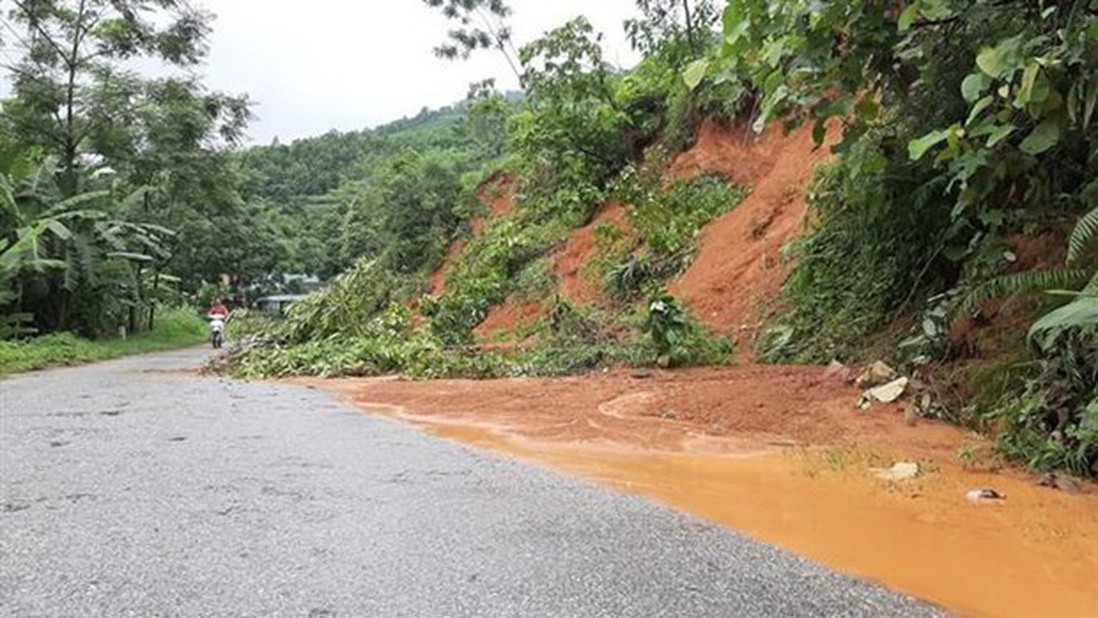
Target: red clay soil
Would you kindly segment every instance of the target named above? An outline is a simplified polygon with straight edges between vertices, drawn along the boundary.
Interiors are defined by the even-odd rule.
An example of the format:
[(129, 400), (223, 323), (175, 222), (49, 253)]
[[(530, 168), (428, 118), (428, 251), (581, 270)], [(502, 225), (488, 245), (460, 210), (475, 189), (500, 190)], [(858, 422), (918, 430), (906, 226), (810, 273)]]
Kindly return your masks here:
[(648, 373), (623, 371), (557, 379), (461, 380), (435, 380), (427, 383), (389, 378), (321, 382), (325, 388), (333, 388), (364, 407), (380, 404), (402, 407), (407, 418), (436, 422), (493, 427), (520, 437), (558, 442), (612, 443), (624, 447), (676, 451), (704, 449), (735, 450), (745, 445), (851, 444), (870, 439), (875, 445), (901, 448), (931, 455), (952, 456), (963, 442), (963, 433), (955, 428), (928, 422), (914, 428), (905, 424), (897, 406), (879, 404), (866, 413), (855, 408), (860, 392), (818, 367), (744, 366)]
[(446, 279), (450, 271), (463, 250), (465, 245), (465, 239), (458, 239), (453, 242), (448, 249), (441, 265), (432, 275), (430, 279), (431, 293), (436, 295), (444, 293), (446, 288)]
[(631, 233), (632, 228), (627, 219), (625, 208), (618, 202), (607, 203), (588, 225), (572, 232), (565, 245), (554, 257), (554, 266), (559, 285), (560, 292), (567, 300), (579, 304), (587, 304), (600, 298), (600, 290), (585, 278), (583, 268), (595, 255), (595, 231), (600, 225), (608, 223), (615, 226), (625, 233)]
[(473, 331), (479, 341), (490, 339), (494, 334), (513, 332), (522, 327), (535, 323), (546, 312), (541, 302), (529, 302), (521, 303), (513, 301), (509, 301), (502, 305), (491, 307), (487, 318)]
[(1007, 240), (1016, 256), (1016, 261), (1011, 265), (1010, 272), (1021, 272), (1038, 269), (1051, 269), (1061, 267), (1065, 259), (1068, 234), (1068, 230), (1063, 230), (1058, 233), (1048, 233), (1037, 235), (1026, 235), (1018, 234), (1011, 237)]
[(673, 161), (670, 173), (679, 178), (688, 178), (707, 173), (719, 173), (751, 189), (751, 194), (737, 207), (708, 226), (703, 232), (699, 254), (690, 269), (671, 286), (671, 293), (685, 300), (703, 322), (725, 333), (758, 330), (762, 305), (777, 297), (788, 275), (788, 266), (782, 264), (780, 253), (783, 247), (802, 232), (807, 209), (804, 194), (816, 165), (827, 157), (831, 140), (818, 150), (814, 148), (811, 127), (807, 126), (788, 134), (775, 124), (758, 136), (742, 125), (732, 127), (708, 121), (702, 125), (696, 145)]
[[(515, 178), (504, 172), (496, 172), (478, 188), (477, 195), (489, 208), (491, 212), (490, 217), (503, 217), (513, 211), (515, 206), (514, 199)], [(486, 223), (484, 219), (478, 217), (473, 219), (471, 223), (474, 234), (478, 235), (483, 233)]]

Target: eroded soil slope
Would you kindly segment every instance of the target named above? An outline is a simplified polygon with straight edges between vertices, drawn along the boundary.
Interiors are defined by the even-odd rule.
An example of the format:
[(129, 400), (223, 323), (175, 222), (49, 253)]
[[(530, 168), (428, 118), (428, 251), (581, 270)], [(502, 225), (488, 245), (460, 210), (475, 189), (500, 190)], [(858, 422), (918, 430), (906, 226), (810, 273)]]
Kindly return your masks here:
[[(791, 266), (783, 262), (781, 250), (802, 232), (806, 215), (805, 191), (817, 164), (825, 159), (830, 142), (816, 149), (809, 126), (787, 134), (777, 124), (759, 135), (745, 127), (706, 121), (700, 128), (696, 145), (676, 158), (668, 171), (675, 178), (690, 178), (703, 174), (719, 174), (751, 189), (750, 195), (737, 207), (704, 228), (696, 261), (670, 288), (672, 294), (684, 300), (704, 323), (724, 334), (750, 339), (760, 328), (764, 309), (777, 298)], [(633, 234), (624, 205), (610, 201), (586, 227), (575, 230), (551, 257), (561, 297), (579, 305), (599, 301), (604, 296), (597, 283), (590, 281), (585, 268), (596, 256), (596, 228), (611, 224), (627, 235)], [(478, 337), (486, 339), (536, 321), (544, 313), (545, 303), (511, 301), (491, 309), (488, 318), (477, 330)], [(495, 216), (504, 216), (514, 209), (514, 178), (501, 173), (487, 180), (478, 194)], [(445, 277), (464, 246), (460, 240), (452, 246), (442, 267), (432, 279), (432, 291), (437, 294), (445, 290)], [(483, 233), (485, 221), (478, 218), (471, 223), (475, 234)]]
[[(505, 216), (514, 210), (514, 191), (515, 179), (509, 175), (501, 172), (493, 175), (482, 184), (477, 192), (478, 197), (489, 209), (489, 218)], [(466, 239), (458, 239), (450, 245), (441, 265), (432, 275), (430, 280), (431, 294), (443, 294), (446, 290), (446, 279), (464, 249), (466, 243)], [(486, 218), (476, 217), (470, 223), (474, 235), (482, 234), (486, 225)]]
[(569, 237), (563, 248), (553, 257), (555, 270), (562, 296), (573, 303), (584, 304), (595, 301), (601, 297), (601, 289), (587, 278), (585, 268), (596, 256), (596, 231), (602, 225), (612, 225), (624, 234), (628, 235), (633, 233), (632, 227), (628, 221), (625, 207), (617, 202), (609, 202), (598, 213), (587, 226), (574, 231)]
[(708, 121), (701, 127), (696, 145), (675, 160), (670, 171), (675, 177), (688, 178), (707, 173), (718, 173), (751, 188), (751, 193), (738, 207), (713, 222), (704, 230), (697, 259), (683, 276), (671, 286), (671, 292), (688, 303), (701, 320), (720, 331), (734, 335), (741, 331), (752, 334), (758, 330), (764, 307), (777, 297), (790, 269), (781, 256), (782, 249), (802, 232), (807, 208), (804, 196), (817, 164), (827, 158), (828, 144), (816, 150), (808, 125), (787, 135), (777, 123), (758, 136), (747, 128)]

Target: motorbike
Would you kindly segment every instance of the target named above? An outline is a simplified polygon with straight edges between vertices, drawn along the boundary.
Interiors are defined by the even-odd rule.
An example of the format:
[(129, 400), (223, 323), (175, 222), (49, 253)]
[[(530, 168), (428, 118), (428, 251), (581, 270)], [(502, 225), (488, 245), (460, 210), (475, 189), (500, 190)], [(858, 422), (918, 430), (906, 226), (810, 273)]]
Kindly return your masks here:
[(214, 349), (220, 349), (224, 341), (224, 332), (226, 316), (217, 314), (212, 314), (207, 316), (211, 332), (211, 344)]

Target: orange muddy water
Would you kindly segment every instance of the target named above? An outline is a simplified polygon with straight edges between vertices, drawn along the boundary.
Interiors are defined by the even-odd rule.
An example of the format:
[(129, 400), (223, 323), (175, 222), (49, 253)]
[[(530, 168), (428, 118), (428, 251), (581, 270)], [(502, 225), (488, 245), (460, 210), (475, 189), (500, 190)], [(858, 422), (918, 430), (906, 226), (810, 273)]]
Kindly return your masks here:
[[(310, 386), (333, 390), (369, 412), (418, 426), (434, 435), (564, 471), (635, 494), (646, 496), (831, 566), (970, 616), (1098, 616), (1098, 497), (1089, 485), (1078, 495), (1036, 486), (1032, 477), (1012, 472), (974, 472), (958, 464), (957, 451), (986, 452), (986, 444), (951, 427), (930, 423), (908, 428), (895, 408), (885, 407), (863, 414), (852, 409), (857, 394), (844, 385), (825, 380), (815, 368), (738, 368), (655, 374), (642, 379), (623, 373), (556, 380), (527, 380), (410, 382), (390, 379), (304, 382)], [(870, 469), (886, 468), (896, 461), (917, 461), (922, 469), (918, 478), (897, 482), (879, 480)], [(1002, 502), (975, 505), (964, 497), (969, 489), (989, 486), (1006, 495)], [(749, 406), (735, 404), (741, 379), (772, 397)], [(806, 382), (816, 384), (817, 405), (806, 405), (796, 395)]]

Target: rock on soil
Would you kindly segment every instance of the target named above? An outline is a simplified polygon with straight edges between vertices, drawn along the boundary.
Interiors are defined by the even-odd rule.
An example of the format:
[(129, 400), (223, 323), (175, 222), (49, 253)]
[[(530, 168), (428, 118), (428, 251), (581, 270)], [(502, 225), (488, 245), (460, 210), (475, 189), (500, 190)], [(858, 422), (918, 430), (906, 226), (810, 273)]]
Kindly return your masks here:
[(876, 361), (862, 372), (855, 380), (854, 384), (859, 388), (870, 388), (885, 384), (896, 379), (897, 375), (895, 370), (881, 361)]

